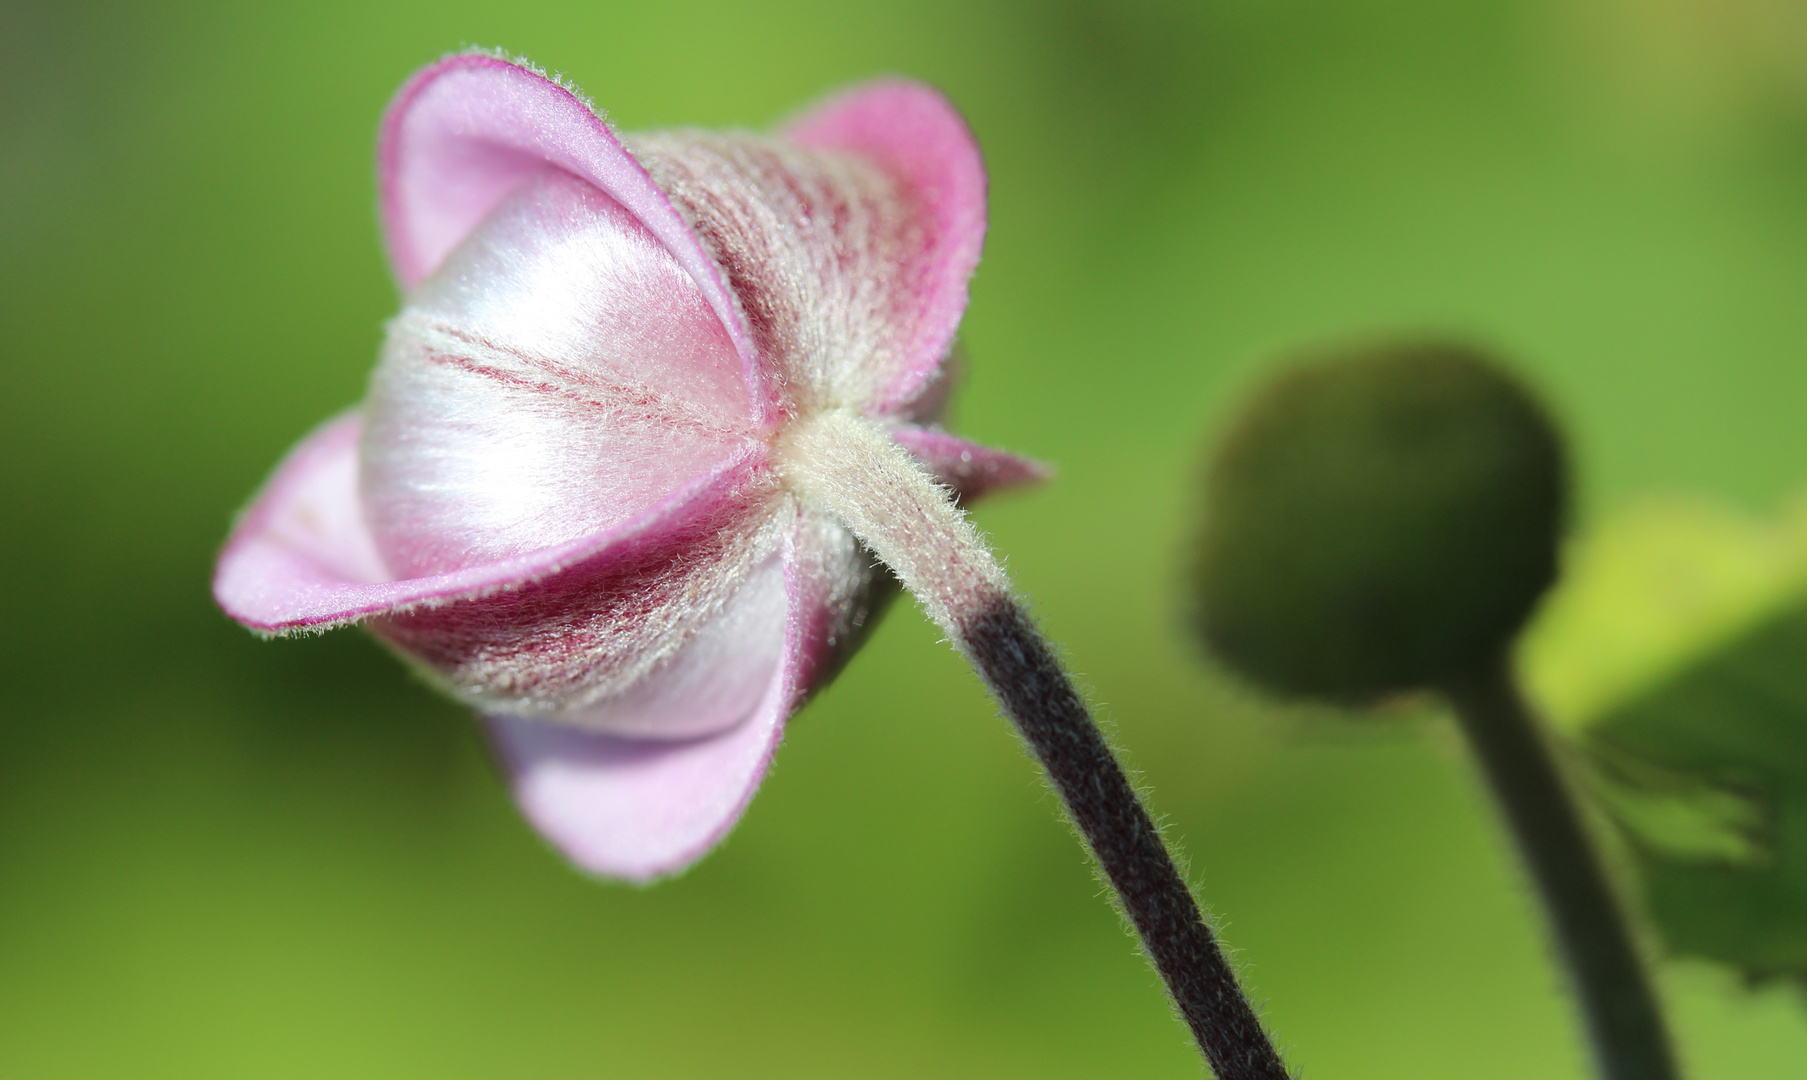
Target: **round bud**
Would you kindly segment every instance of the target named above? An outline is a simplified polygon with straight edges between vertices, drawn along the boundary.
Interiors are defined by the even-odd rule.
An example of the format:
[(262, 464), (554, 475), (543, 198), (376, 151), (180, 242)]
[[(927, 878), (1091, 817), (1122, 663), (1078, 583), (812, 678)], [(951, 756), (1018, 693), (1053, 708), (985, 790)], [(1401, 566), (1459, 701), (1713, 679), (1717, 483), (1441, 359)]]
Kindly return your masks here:
[(1443, 685), (1498, 657), (1555, 576), (1559, 533), (1567, 501), (1565, 455), (1556, 429), (1526, 389), (1478, 351), (1458, 344), (1423, 342), (1363, 347), (1310, 361), (1284, 373), (1260, 389), (1222, 440), (1205, 478), (1205, 512), (1190, 567), (1195, 623), (1210, 650), (1257, 684), (1278, 693), (1362, 704), (1395, 692)]

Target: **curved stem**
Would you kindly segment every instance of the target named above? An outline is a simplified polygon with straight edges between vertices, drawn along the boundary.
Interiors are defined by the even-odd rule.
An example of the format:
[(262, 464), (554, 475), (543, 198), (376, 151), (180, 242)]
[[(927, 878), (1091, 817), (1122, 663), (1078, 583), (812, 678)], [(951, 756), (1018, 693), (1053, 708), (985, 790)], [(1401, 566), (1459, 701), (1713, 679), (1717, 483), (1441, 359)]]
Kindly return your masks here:
[(1137, 795), (1049, 646), (1010, 589), (1002, 568), (946, 490), (937, 483), (873, 421), (853, 412), (835, 410), (794, 421), (777, 447), (784, 482), (803, 503), (840, 521), (886, 563), (978, 671), (1048, 775), (1113, 889), (1219, 1080), (1287, 1080), (1287, 1073)]
[(1554, 756), (1517, 689), (1507, 659), (1502, 657), (1483, 670), (1443, 687), (1509, 824), (1545, 906), (1548, 918), (1582, 1010), (1599, 1070), (1609, 1080), (1675, 1080), (1678, 1073), (1657, 998), (1574, 801), (1563, 784)]
[(956, 639), (1044, 768), (1118, 897), (1215, 1074), (1222, 1080), (1286, 1080), (1288, 1073), (1240, 988), (1234, 972), (1123, 771), (1046, 642), (1022, 607), (1005, 596), (960, 621)]

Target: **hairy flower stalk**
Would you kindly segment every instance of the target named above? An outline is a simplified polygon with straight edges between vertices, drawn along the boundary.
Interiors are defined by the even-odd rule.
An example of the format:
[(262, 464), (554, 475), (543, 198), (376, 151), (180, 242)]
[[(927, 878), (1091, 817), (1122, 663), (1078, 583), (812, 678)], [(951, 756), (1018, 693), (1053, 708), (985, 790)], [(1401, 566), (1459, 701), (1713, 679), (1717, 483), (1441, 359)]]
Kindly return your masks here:
[(853, 89), (770, 135), (684, 131), (619, 136), (571, 89), (492, 54), (464, 54), (428, 67), (402, 89), (385, 120), (378, 152), (385, 240), (404, 294), (362, 407), (324, 425), (293, 450), (238, 522), (216, 568), (215, 597), (241, 623), (272, 636), (362, 623), (434, 683), (481, 714), (526, 819), (584, 871), (641, 882), (683, 871), (723, 838), (750, 802), (793, 714), (845, 661), (879, 607), (874, 552), (975, 664), (1052, 778), (1220, 1077), (1278, 1078), (1285, 1074), (1130, 785), (959, 502), (1044, 475), (1037, 464), (962, 440), (940, 427), (950, 379), (945, 367), (985, 231), (985, 174), (970, 132), (934, 90), (895, 80)]
[(1287, 1073), (1143, 807), (1074, 688), (983, 542), (945, 492), (876, 426), (856, 414), (838, 411), (796, 422), (782, 439), (780, 476), (802, 499), (839, 519), (886, 563), (979, 673), (1046, 771), (1114, 889), (1214, 1072), (1225, 1080), (1283, 1080)]

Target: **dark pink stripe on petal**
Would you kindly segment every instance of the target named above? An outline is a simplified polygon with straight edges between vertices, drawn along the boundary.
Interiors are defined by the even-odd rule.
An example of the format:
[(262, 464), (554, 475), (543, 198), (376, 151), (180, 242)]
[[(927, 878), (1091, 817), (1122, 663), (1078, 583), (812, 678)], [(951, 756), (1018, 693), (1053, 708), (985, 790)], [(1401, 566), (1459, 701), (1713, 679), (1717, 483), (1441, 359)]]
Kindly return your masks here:
[[(506, 712), (568, 709), (710, 618), (715, 607), (782, 542), (771, 527), (777, 485), (770, 471), (721, 476), (725, 483), (700, 490), (700, 496), (667, 507), (643, 527), (609, 530), (607, 548), (567, 564), (556, 573), (471, 598), (460, 598), (373, 619), (370, 628), (460, 688)], [(534, 708), (503, 702), (534, 702)]]
[(910, 269), (906, 286), (915, 292), (920, 317), (899, 358), (899, 365), (871, 412), (894, 413), (912, 400), (935, 371), (945, 355), (967, 303), (969, 279), (979, 261), (986, 227), (986, 177), (979, 148), (964, 120), (940, 92), (921, 84), (902, 80), (884, 80), (856, 88), (833, 99), (789, 125), (784, 135), (802, 147), (857, 152), (875, 161), (905, 184), (919, 204), (924, 229), (923, 246)]
[(621, 561), (643, 560), (649, 551), (725, 516), (742, 517), (766, 498), (767, 451), (763, 444), (752, 444), (632, 520), (591, 536), (516, 557), (428, 577), (388, 581), (364, 522), (357, 493), (358, 416), (351, 414), (332, 420), (302, 441), (285, 459), (236, 526), (215, 569), (214, 595), (226, 613), (250, 628), (271, 633), (325, 629), (370, 617), (499, 593), (584, 565), (599, 574)]

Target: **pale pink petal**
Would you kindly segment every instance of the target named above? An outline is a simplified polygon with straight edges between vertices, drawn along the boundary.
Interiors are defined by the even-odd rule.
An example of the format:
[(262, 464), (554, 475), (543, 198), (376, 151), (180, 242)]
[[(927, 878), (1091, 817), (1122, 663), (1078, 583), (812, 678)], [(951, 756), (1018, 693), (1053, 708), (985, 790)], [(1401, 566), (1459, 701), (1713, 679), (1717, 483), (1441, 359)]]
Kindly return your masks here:
[(717, 844), (741, 816), (775, 754), (790, 709), (783, 673), (775, 673), (749, 717), (729, 731), (685, 741), (659, 741), (598, 734), (544, 719), (489, 716), (489, 729), (523, 815), (550, 843), (580, 868), (597, 875), (643, 882), (683, 870)]
[(402, 89), (384, 117), (379, 144), (379, 176), (384, 233), (393, 266), (404, 287), (411, 288), (432, 272), (504, 198), (528, 179), (550, 167), (563, 170), (594, 185), (636, 217), (694, 279), (735, 345), (751, 401), (763, 403), (776, 399), (756, 361), (747, 325), (720, 271), (666, 197), (591, 108), (569, 90), (524, 67), (482, 53), (448, 57), (420, 72)]
[(379, 583), (390, 577), (363, 522), (358, 497), (358, 450), (362, 427), (359, 411), (352, 410), (326, 421), (291, 449), (236, 524), (215, 572), (214, 591), (226, 613), (258, 629), (271, 629), (264, 617), (281, 608), (310, 613), (317, 606), (313, 595), (317, 588)]
[(591, 581), (624, 565), (687, 552), (697, 535), (745, 518), (764, 504), (770, 482), (763, 448), (751, 447), (677, 489), (670, 497), (624, 525), (555, 547), (450, 573), (390, 581), (360, 512), (357, 485), (358, 416), (350, 414), (328, 422), (291, 451), (236, 525), (216, 568), (213, 593), (225, 612), (250, 628), (266, 632), (324, 629), (398, 611), (429, 610), (454, 600), (489, 597), (496, 600), (530, 583), (585, 568)]
[(1003, 451), (973, 443), (938, 429), (903, 424), (893, 430), (893, 439), (920, 460), (944, 483), (951, 487), (967, 502), (993, 491), (1038, 483), (1048, 479), (1052, 471), (1044, 464)]
[[(566, 723), (501, 715), (489, 716), (491, 734), (525, 817), (565, 856), (590, 873), (642, 882), (684, 870), (721, 840), (745, 811), (781, 739), (784, 723), (852, 634), (861, 615), (857, 599), (869, 580), (869, 565), (843, 528), (813, 515), (801, 513), (783, 562), (785, 607), (782, 660), (764, 684), (742, 682), (744, 720), (727, 731), (681, 742), (592, 733)], [(677, 711), (696, 698), (698, 687), (668, 682), (650, 707)], [(708, 687), (701, 693), (717, 711), (730, 704)]]
[(893, 371), (872, 411), (876, 413), (897, 412), (909, 403), (930, 379), (947, 351), (968, 299), (968, 281), (980, 257), (986, 225), (986, 179), (980, 151), (965, 121), (940, 93), (922, 84), (901, 80), (886, 80), (855, 88), (814, 109), (785, 128), (785, 137), (804, 148), (853, 151), (874, 161), (905, 185), (919, 207), (920, 245), (910, 261), (901, 284), (911, 292), (918, 317), (897, 355)]

